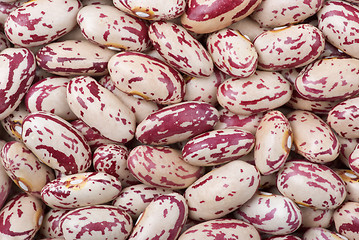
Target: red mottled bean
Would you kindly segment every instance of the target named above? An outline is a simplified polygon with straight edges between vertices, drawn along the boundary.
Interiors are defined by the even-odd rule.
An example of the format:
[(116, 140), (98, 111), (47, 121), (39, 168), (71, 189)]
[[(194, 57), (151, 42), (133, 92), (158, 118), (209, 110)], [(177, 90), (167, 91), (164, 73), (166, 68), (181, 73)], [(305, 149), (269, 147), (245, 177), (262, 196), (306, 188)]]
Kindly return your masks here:
[(315, 240), (319, 239), (334, 240), (347, 240), (347, 238), (335, 232), (331, 231), (327, 229), (318, 227), (319, 228), (311, 228), (304, 232), (303, 236), (303, 240)]
[[(292, 86), (282, 75), (276, 72), (256, 71), (253, 75), (245, 79), (239, 78), (229, 78), (218, 87), (217, 96), (218, 101), (221, 106), (236, 114), (249, 115), (267, 111), (281, 106), (288, 102), (292, 93)], [(254, 91), (257, 94), (253, 94)]]
[[(341, 205), (345, 199), (347, 194), (346, 191), (345, 186), (341, 178), (331, 169), (327, 166), (306, 161), (291, 161), (286, 163), (283, 168), (279, 171), (277, 181), (277, 188), (283, 195), (293, 200), (297, 203), (301, 205), (312, 207), (319, 209), (334, 209)], [(312, 194), (314, 192), (317, 194)]]
[(191, 31), (198, 33), (208, 33), (216, 31), (226, 27), (233, 23), (245, 18), (251, 14), (261, 2), (261, 0), (237, 0), (233, 1), (229, 0), (224, 1), (216, 0), (188, 0), (185, 11), (181, 18), (181, 22), (184, 27)]
[(327, 121), (328, 124), (339, 136), (347, 138), (359, 138), (359, 127), (357, 119), (359, 117), (357, 113), (358, 113), (359, 109), (359, 96), (354, 98), (348, 99), (338, 104), (334, 107), (331, 110), (328, 114)]
[(193, 166), (184, 161), (182, 156), (181, 151), (167, 147), (156, 147), (144, 145), (140, 145), (131, 150), (127, 159), (127, 166), (134, 176), (143, 183), (152, 186), (173, 189), (182, 189), (186, 188), (199, 178), (202, 172), (202, 168), (195, 166)]
[(302, 240), (302, 238), (292, 235), (286, 235), (282, 236), (273, 236), (269, 238), (265, 239), (268, 240)]
[(357, 202), (347, 202), (335, 210), (333, 217), (334, 225), (337, 232), (345, 237), (346, 237), (351, 240), (354, 240), (358, 238), (359, 220), (359, 203)]
[(305, 229), (305, 228), (309, 228), (318, 227), (328, 228), (331, 226), (333, 218), (334, 209), (317, 209), (300, 205), (300, 209), (302, 214), (302, 223), (301, 227)]
[(339, 158), (343, 164), (349, 168), (349, 157), (350, 155), (358, 144), (359, 144), (359, 139), (356, 139), (346, 138), (338, 136), (338, 138), (340, 145), (340, 151)]
[(161, 145), (170, 144), (186, 140), (199, 134), (213, 129), (213, 127), (218, 120), (218, 112), (214, 107), (207, 103), (189, 101), (168, 106), (159, 110), (145, 118), (141, 123), (137, 125), (135, 136), (142, 143), (154, 145)]
[(257, 169), (252, 165), (243, 161), (238, 160), (234, 160), (215, 169), (200, 178), (185, 190), (185, 196), (189, 209), (189, 218), (196, 220), (210, 220), (222, 217), (238, 208), (250, 199), (255, 193), (259, 185), (260, 175)]
[(353, 171), (352, 170), (344, 169), (335, 169), (336, 172), (344, 182), (346, 188), (347, 194), (346, 200), (349, 201), (359, 202), (359, 175)]
[(147, 32), (148, 28), (145, 22), (139, 19), (129, 15), (119, 10), (113, 6), (103, 5), (90, 5), (82, 8), (77, 15), (77, 21), (82, 33), (87, 40), (91, 41), (103, 46), (120, 50), (135, 51), (144, 51), (149, 49), (150, 45), (150, 41)]
[(39, 233), (45, 237), (51, 238), (55, 238), (62, 237), (63, 235), (61, 227), (62, 222), (62, 218), (70, 211), (68, 210), (50, 209), (46, 212), (44, 216), (43, 223), (40, 228)]
[(138, 185), (133, 185), (123, 189), (118, 197), (113, 201), (113, 205), (120, 208), (130, 214), (132, 218), (136, 219), (140, 216), (147, 206), (156, 198), (161, 195), (169, 194), (175, 192), (171, 189), (166, 189), (158, 187), (149, 186), (144, 184), (136, 184)]
[(75, 120), (77, 117), (71, 110), (67, 102), (66, 97), (66, 88), (70, 80), (71, 79), (60, 77), (48, 77), (37, 82), (30, 87), (25, 96), (24, 100), (27, 108), (29, 112), (44, 111), (53, 113), (66, 120)]
[(64, 238), (67, 239), (85, 239), (89, 240), (108, 239), (112, 239), (125, 240), (130, 235), (132, 228), (132, 218), (124, 211), (114, 206), (100, 205), (90, 206), (75, 209), (70, 211), (63, 217), (61, 226)]
[[(2, 208), (6, 201), (10, 193), (12, 185), (12, 181), (11, 180), (7, 174), (2, 164), (0, 164), (0, 209)], [(2, 148), (6, 143), (5, 141), (1, 140), (0, 141), (0, 150), (1, 152)], [(0, 161), (2, 161), (1, 154), (0, 156)]]
[(25, 104), (21, 103), (20, 104), (9, 116), (8, 116), (2, 120), (0, 120), (1, 124), (9, 135), (13, 138), (18, 141), (22, 141), (21, 133), (22, 135), (22, 126), (23, 120), (29, 113), (26, 108)]
[[(5, 144), (0, 152), (2, 161), (0, 162), (9, 176), (15, 183), (22, 190), (29, 194), (39, 198), (41, 197), (40, 194), (41, 189), (49, 182), (55, 178), (54, 172), (51, 168), (40, 162), (34, 154), (21, 142), (12, 141)], [(36, 174), (36, 178), (32, 177)]]
[(141, 239), (159, 239), (176, 240), (181, 230), (187, 219), (188, 215), (188, 207), (185, 198), (181, 195), (177, 193), (169, 193), (171, 194), (162, 195), (153, 200), (146, 208), (143, 214), (136, 224), (128, 240)]
[[(79, 0), (58, 0), (54, 1), (50, 0), (38, 0), (34, 1), (28, 1), (10, 13), (4, 25), (4, 29), (7, 36), (12, 43), (25, 47), (38, 46), (49, 43), (59, 38), (72, 30), (72, 29), (76, 24), (76, 16), (82, 5)], [(53, 11), (49, 11), (49, 9), (56, 9), (56, 15), (62, 17), (54, 17)]]
[(358, 35), (356, 30), (359, 25), (359, 7), (353, 4), (349, 3), (345, 1), (335, 1), (330, 0), (325, 2), (321, 10), (317, 13), (318, 21), (318, 27), (326, 38), (331, 44), (344, 52), (349, 55), (353, 57), (359, 57), (359, 52), (356, 46), (358, 40)]
[(80, 76), (72, 79), (67, 86), (67, 101), (74, 114), (86, 123), (86, 124), (100, 132), (100, 134), (109, 139), (121, 143), (125, 143), (131, 140), (134, 136), (135, 127), (136, 123), (135, 116), (132, 111), (125, 106), (120, 99), (119, 99), (107, 89), (103, 87), (93, 78)]
[(167, 20), (176, 18), (181, 16), (185, 10), (186, 2), (185, 0), (169, 0), (161, 2), (160, 3), (156, 0), (149, 0), (145, 1), (137, 0), (114, 0), (113, 3), (120, 10), (137, 17), (148, 20)]
[(20, 104), (22, 99), (28, 90), (34, 79), (35, 75), (35, 71), (36, 65), (35, 58), (31, 51), (25, 48), (8, 48), (0, 52), (0, 58), (1, 66), (0, 73), (1, 77), (0, 86), (0, 120), (4, 119), (14, 111)]
[(207, 48), (212, 57), (217, 68), (227, 74), (233, 77), (247, 77), (251, 75), (255, 72), (257, 65), (258, 59), (258, 55), (252, 43), (238, 31), (227, 28), (216, 32), (211, 34), (207, 39)]
[(182, 149), (183, 160), (194, 166), (210, 166), (222, 164), (234, 160), (238, 159), (243, 156), (247, 154), (251, 151), (254, 146), (254, 136), (250, 132), (240, 129), (224, 129), (222, 130), (215, 130), (211, 131), (198, 135), (187, 142)]
[[(310, 161), (320, 163), (330, 162), (335, 160), (339, 153), (340, 144), (336, 136), (329, 126), (320, 118), (316, 115), (310, 112), (300, 110), (296, 110), (287, 115), (287, 116), (293, 132), (293, 141), (295, 149), (293, 150), (295, 151), (303, 156)], [(316, 138), (313, 138), (313, 134), (315, 134)]]
[(179, 240), (205, 239), (207, 240), (226, 239), (243, 239), (260, 240), (261, 238), (258, 232), (254, 226), (243, 221), (235, 219), (216, 219), (197, 224), (190, 228), (180, 235)]
[(349, 166), (351, 170), (352, 170), (357, 174), (359, 174), (359, 145), (357, 145), (349, 156), (348, 161)]
[(293, 135), (291, 127), (287, 118), (281, 112), (277, 111), (272, 111), (265, 114), (257, 129), (255, 137), (255, 143), (254, 156), (255, 164), (257, 168), (263, 175), (267, 175), (276, 172), (283, 166), (287, 159), (289, 155), (293, 140)]
[(55, 179), (44, 186), (41, 191), (41, 198), (46, 205), (56, 209), (70, 209), (87, 206), (93, 206), (97, 204), (104, 204), (117, 198), (121, 190), (121, 183), (113, 176), (106, 173), (98, 172), (86, 172), (84, 173), (72, 174)]
[(323, 4), (324, 0), (299, 1), (293, 0), (263, 0), (259, 7), (250, 15), (252, 19), (256, 20), (261, 26), (268, 27), (276, 27), (291, 24), (299, 23), (310, 17), (314, 15), (319, 11)]
[(125, 187), (139, 183), (137, 179), (135, 178), (127, 167), (127, 159), (129, 151), (125, 146), (112, 144), (106, 144), (108, 145), (103, 145), (97, 148), (93, 153), (93, 167), (95, 171), (108, 173), (116, 177), (121, 183), (122, 187)]
[(299, 94), (306, 98), (311, 100), (328, 101), (338, 101), (353, 97), (359, 93), (359, 60), (352, 58), (328, 58), (324, 59), (318, 60), (306, 66), (300, 73), (296, 79), (295, 83), (295, 87)]
[(33, 196), (31, 196), (25, 193), (21, 193), (12, 197), (0, 211), (0, 239), (20, 239), (29, 240), (33, 239), (42, 224), (44, 214), (45, 206), (41, 201), (41, 200)]
[(133, 52), (123, 52), (115, 55), (110, 59), (108, 66), (109, 72), (112, 80), (119, 89), (131, 95), (138, 96), (147, 100), (151, 100), (161, 104), (171, 104), (181, 102), (184, 96), (184, 81), (182, 75), (174, 69), (163, 62), (155, 58), (145, 54)]
[(298, 206), (290, 199), (284, 196), (263, 192), (259, 192), (253, 196), (253, 197), (237, 210), (236, 210), (234, 214), (237, 219), (242, 220), (251, 224), (259, 231), (263, 233), (273, 234), (274, 235), (289, 234), (294, 232), (301, 226), (302, 220), (302, 215), (300, 210)]
[(182, 26), (169, 22), (160, 21), (152, 23), (149, 28), (149, 35), (154, 47), (157, 51), (166, 61), (166, 62), (179, 71), (191, 76), (204, 77), (209, 77), (213, 72), (213, 61), (210, 55), (204, 47), (200, 43), (200, 42), (190, 35)]
[(110, 58), (116, 53), (113, 51), (85, 40), (67, 40), (62, 42), (53, 42), (44, 46), (37, 52), (36, 57), (39, 68), (40, 67), (46, 71), (61, 76), (76, 76), (80, 75), (97, 76), (102, 76), (108, 73), (107, 65)]
[(253, 43), (258, 53), (258, 68), (264, 70), (275, 71), (292, 68), (295, 68), (307, 65), (319, 57), (323, 50), (325, 41), (324, 37), (320, 30), (309, 24), (298, 24), (276, 30), (267, 31), (262, 33), (255, 39)]
[(80, 132), (78, 131), (67, 122), (61, 118), (53, 114), (44, 112), (35, 112), (27, 115), (23, 122), (23, 127), (22, 138), (25, 145), (36, 155), (39, 160), (55, 170), (58, 170), (66, 174), (72, 174), (85, 171), (91, 166), (91, 153), (90, 148), (86, 141)]

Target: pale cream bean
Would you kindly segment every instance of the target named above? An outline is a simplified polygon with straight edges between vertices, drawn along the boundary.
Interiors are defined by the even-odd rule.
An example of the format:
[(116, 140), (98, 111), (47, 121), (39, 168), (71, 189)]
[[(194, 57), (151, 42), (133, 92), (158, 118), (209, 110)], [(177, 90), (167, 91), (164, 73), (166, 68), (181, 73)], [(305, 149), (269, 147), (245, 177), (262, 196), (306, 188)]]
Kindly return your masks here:
[(140, 18), (148, 20), (167, 20), (176, 18), (181, 16), (185, 10), (186, 2), (185, 0), (168, 0), (160, 2), (156, 0), (149, 0), (145, 1), (137, 0), (114, 0), (113, 3), (118, 9), (134, 16)]
[(299, 110), (295, 110), (288, 114), (287, 117), (291, 126), (293, 133), (293, 143), (295, 148), (294, 151), (295, 151), (303, 156), (311, 162), (322, 163), (330, 162), (335, 160), (339, 154), (340, 145), (338, 140), (336, 136), (329, 126), (320, 118), (316, 115), (310, 112), (306, 111)]
[(185, 190), (185, 196), (189, 209), (189, 217), (195, 220), (210, 220), (222, 217), (238, 208), (250, 199), (255, 193), (259, 185), (260, 175), (257, 169), (252, 165), (243, 161), (238, 160), (234, 160), (215, 169), (200, 178)]
[(249, 40), (252, 41), (259, 35), (265, 31), (267, 31), (271, 29), (269, 28), (261, 27), (259, 24), (250, 17), (247, 17), (243, 19), (228, 26), (228, 28), (230, 28), (238, 31)]
[[(12, 43), (25, 47), (38, 46), (49, 43), (59, 38), (72, 30), (72, 29), (76, 24), (76, 16), (82, 5), (79, 0), (58, 0), (54, 1), (50, 0), (38, 0), (34, 1), (29, 1), (21, 5), (21, 6), (10, 13), (4, 25), (4, 29), (7, 36)], [(54, 14), (52, 10), (56, 10), (56, 14)]]
[(125, 143), (131, 140), (134, 136), (136, 122), (134, 113), (125, 105), (115, 95), (105, 88), (100, 85), (96, 80), (90, 77), (79, 76), (72, 79), (67, 86), (67, 101), (71, 109), (76, 116), (83, 120), (86, 124), (100, 132), (100, 134), (109, 139), (121, 143)]
[(129, 15), (117, 9), (116, 7), (107, 5), (90, 5), (82, 8), (77, 15), (77, 21), (82, 33), (87, 40), (94, 42), (100, 45), (105, 46), (111, 49), (125, 50), (130, 51), (144, 51), (150, 49), (150, 40), (147, 33), (148, 32), (148, 28), (145, 22), (139, 19)]
[[(40, 194), (42, 188), (49, 182), (55, 178), (54, 172), (51, 168), (44, 164), (40, 162), (37, 158), (24, 144), (20, 142), (13, 141), (5, 144), (0, 152), (2, 161), (0, 162), (11, 179), (18, 185), (20, 189), (29, 194), (39, 198), (41, 197)], [(33, 176), (36, 175), (36, 178)]]
[[(188, 207), (186, 203), (186, 199), (181, 195), (177, 193), (169, 193), (171, 194), (162, 195), (153, 200), (146, 208), (143, 214), (138, 221), (135, 226), (128, 240), (141, 239), (152, 239), (159, 238), (161, 239), (176, 240), (181, 230), (187, 219), (188, 215)], [(157, 236), (160, 234), (161, 237)]]

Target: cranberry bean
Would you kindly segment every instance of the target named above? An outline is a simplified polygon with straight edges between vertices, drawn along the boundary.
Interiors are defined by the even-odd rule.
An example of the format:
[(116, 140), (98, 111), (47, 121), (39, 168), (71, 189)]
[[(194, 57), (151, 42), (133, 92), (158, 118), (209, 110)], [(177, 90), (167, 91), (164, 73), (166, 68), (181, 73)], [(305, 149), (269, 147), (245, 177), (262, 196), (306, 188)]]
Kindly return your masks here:
[[(49, 43), (59, 38), (69, 32), (76, 24), (76, 16), (82, 5), (79, 0), (59, 0), (55, 1), (49, 0), (37, 0), (35, 1), (29, 1), (23, 4), (18, 8), (11, 12), (7, 18), (4, 27), (5, 32), (10, 41), (15, 44), (26, 47), (34, 46), (38, 46)], [(52, 9), (56, 9), (56, 13), (54, 16)]]
[(349, 159), (350, 155), (358, 144), (359, 144), (359, 139), (354, 139), (346, 138), (338, 136), (338, 138), (340, 145), (340, 153), (339, 158), (343, 164), (344, 163), (349, 169)]
[(260, 235), (254, 226), (243, 221), (235, 219), (215, 219), (198, 224), (186, 230), (178, 239), (179, 240), (204, 239), (210, 240), (221, 239), (228, 239), (232, 238), (237, 239), (246, 239), (257, 240), (261, 239)]
[(153, 200), (146, 208), (143, 214), (139, 220), (136, 224), (128, 240), (139, 239), (152, 239), (161, 238), (171, 240), (176, 240), (181, 230), (187, 219), (188, 213), (188, 209), (185, 198), (181, 195), (177, 193), (169, 193), (171, 194), (162, 195)]
[(28, 90), (33, 81), (35, 76), (35, 72), (36, 64), (34, 56), (31, 51), (25, 48), (8, 48), (0, 52), (0, 60), (2, 67), (0, 70), (1, 79), (0, 84), (0, 120), (4, 119), (14, 111), (20, 104), (22, 99)]
[(317, 228), (311, 228), (306, 231), (303, 236), (303, 240), (315, 240), (319, 239), (334, 240), (347, 240), (347, 238), (337, 233), (324, 228), (319, 228), (319, 227)]
[[(345, 199), (347, 194), (346, 191), (345, 186), (341, 178), (331, 169), (327, 166), (306, 161), (288, 161), (278, 173), (277, 184), (278, 190), (285, 196), (293, 200), (297, 203), (305, 206), (314, 207), (318, 209), (334, 209), (341, 205)], [(312, 194), (314, 192), (317, 194)]]
[(198, 33), (208, 33), (216, 31), (226, 27), (250, 15), (256, 8), (261, 2), (261, 0), (237, 0), (233, 1), (227, 0), (228, 1), (212, 0), (210, 2), (203, 0), (188, 0), (185, 11), (181, 18), (181, 22), (184, 27), (191, 31)]
[(55, 179), (44, 186), (41, 191), (42, 200), (49, 206), (56, 209), (70, 209), (87, 206), (93, 206), (97, 204), (104, 204), (117, 198), (121, 190), (121, 183), (113, 176), (106, 173), (98, 172), (86, 172), (82, 173), (74, 174)]
[(22, 126), (23, 120), (29, 113), (29, 112), (26, 108), (25, 104), (21, 103), (20, 104), (20, 105), (8, 116), (4, 119), (0, 121), (2, 125), (8, 134), (16, 140), (21, 142), (22, 138), (21, 136), (22, 134)]
[(258, 68), (263, 70), (276, 71), (291, 68), (295, 68), (307, 65), (317, 59), (324, 49), (325, 38), (319, 29), (309, 24), (298, 24), (276, 30), (267, 31), (262, 33), (255, 39), (253, 43), (258, 53)]
[[(7, 174), (2, 164), (0, 164), (0, 209), (2, 208), (6, 201), (8, 196), (9, 196), (11, 190), (12, 182), (8, 175)], [(5, 141), (0, 140), (0, 150), (1, 152), (2, 148), (6, 143)], [(2, 161), (2, 158), (0, 154), (0, 161)]]
[(223, 29), (211, 34), (207, 39), (207, 48), (212, 57), (217, 68), (227, 74), (233, 77), (248, 77), (254, 73), (256, 69), (258, 60), (258, 55), (252, 43), (239, 32), (229, 28), (227, 29)]
[(154, 47), (161, 56), (173, 67), (179, 71), (191, 76), (202, 77), (209, 77), (213, 71), (213, 62), (211, 57), (204, 47), (181, 26), (174, 23), (161, 21), (152, 23), (149, 28), (149, 35)]
[(247, 17), (235, 23), (231, 24), (228, 28), (230, 28), (238, 31), (242, 33), (241, 34), (247, 38), (251, 41), (252, 41), (259, 35), (263, 32), (266, 31), (271, 30), (268, 28), (262, 27), (255, 21), (250, 17)]
[(170, 105), (147, 116), (139, 125), (138, 123), (135, 134), (136, 138), (142, 143), (154, 145), (159, 145), (170, 144), (186, 140), (206, 131), (212, 130), (218, 119), (218, 111), (214, 107), (207, 103), (192, 101)]
[(134, 136), (135, 127), (136, 123), (135, 116), (132, 111), (125, 106), (117, 97), (108, 90), (103, 87), (94, 79), (90, 77), (80, 77), (72, 78), (67, 87), (67, 100), (71, 110), (73, 111), (75, 115), (85, 122), (86, 124), (100, 132), (100, 134), (109, 139), (121, 143), (125, 143), (131, 140)]
[(77, 15), (77, 21), (82, 33), (87, 40), (94, 42), (100, 45), (115, 49), (133, 51), (144, 51), (149, 49), (150, 45), (150, 41), (147, 34), (148, 28), (145, 22), (137, 18), (131, 16), (119, 10), (113, 6), (103, 5), (90, 5), (82, 8)]
[(158, 1), (154, 0), (140, 1), (142, 0), (114, 0), (113, 3), (120, 10), (137, 17), (148, 20), (166, 20), (173, 19), (179, 17), (183, 14), (186, 4), (186, 0), (170, 0), (164, 1), (159, 3)]
[(61, 118), (53, 114), (44, 112), (36, 112), (27, 115), (23, 122), (22, 138), (25, 145), (37, 156), (39, 160), (55, 170), (58, 170), (67, 174), (72, 174), (85, 171), (91, 166), (91, 153), (90, 148), (86, 141), (80, 132), (78, 131), (67, 122)]
[(50, 210), (44, 215), (43, 222), (39, 231), (39, 233), (45, 237), (51, 238), (55, 238), (62, 237), (63, 235), (61, 227), (62, 222), (62, 218), (71, 210), (48, 209)]
[(181, 151), (167, 147), (156, 147), (144, 145), (140, 145), (131, 150), (127, 159), (127, 164), (129, 169), (135, 177), (143, 183), (152, 186), (173, 189), (182, 189), (186, 188), (199, 178), (202, 172), (202, 168), (195, 166), (193, 166), (184, 161), (182, 156)]
[[(292, 86), (282, 75), (276, 72), (256, 71), (253, 75), (245, 79), (239, 78), (229, 78), (218, 87), (217, 98), (220, 105), (225, 108), (236, 114), (250, 115), (274, 109), (283, 105), (290, 100), (292, 92)], [(257, 94), (253, 94), (254, 91)]]
[(302, 223), (301, 227), (305, 229), (308, 228), (319, 227), (328, 228), (331, 226), (333, 218), (334, 209), (317, 209), (300, 205), (300, 209), (302, 214)]
[(346, 202), (338, 208), (336, 210), (334, 213), (333, 217), (335, 228), (337, 232), (350, 240), (354, 240), (358, 238), (359, 220), (359, 203), (357, 202)]
[(347, 194), (346, 200), (349, 201), (359, 202), (359, 190), (358, 192), (359, 184), (359, 176), (354, 171), (346, 169), (338, 169), (334, 171), (340, 176), (344, 183), (346, 188)]
[(189, 217), (195, 220), (210, 220), (222, 217), (238, 208), (250, 199), (255, 193), (259, 185), (260, 175), (256, 168), (248, 163), (238, 160), (234, 160), (213, 170), (200, 178), (185, 190), (185, 196), (189, 209)]
[(184, 94), (184, 81), (182, 76), (176, 70), (155, 58), (145, 54), (133, 52), (123, 52), (115, 55), (110, 59), (108, 66), (109, 71), (112, 81), (114, 81), (116, 87), (125, 92), (132, 95), (136, 95), (147, 100), (151, 100), (161, 104), (170, 104), (177, 103), (183, 100)]

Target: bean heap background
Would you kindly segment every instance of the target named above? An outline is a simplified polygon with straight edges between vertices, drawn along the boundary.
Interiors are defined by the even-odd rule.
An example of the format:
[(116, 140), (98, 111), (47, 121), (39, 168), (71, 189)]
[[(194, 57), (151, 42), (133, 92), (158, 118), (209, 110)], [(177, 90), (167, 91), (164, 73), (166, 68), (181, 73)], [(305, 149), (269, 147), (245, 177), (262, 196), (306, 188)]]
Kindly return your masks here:
[(2, 126), (0, 136), (0, 239), (291, 239), (359, 239), (359, 124), (358, 119), (359, 91), (359, 1), (319, 0), (201, 0), (138, 1), (134, 0), (34, 0), (30, 1), (1, 0), (0, 7), (0, 119)]

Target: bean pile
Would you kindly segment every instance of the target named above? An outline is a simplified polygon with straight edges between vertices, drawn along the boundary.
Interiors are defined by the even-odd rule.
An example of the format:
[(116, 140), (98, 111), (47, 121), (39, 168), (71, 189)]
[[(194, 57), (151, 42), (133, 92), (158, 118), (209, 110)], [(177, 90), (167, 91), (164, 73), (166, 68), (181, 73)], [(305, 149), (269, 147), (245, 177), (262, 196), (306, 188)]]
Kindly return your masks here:
[(340, 239), (359, 240), (359, 39), (359, 0), (110, 0), (0, 0), (0, 239), (13, 240), (33, 239), (98, 240), (106, 239), (209, 240), (235, 239), (246, 240), (329, 240)]

